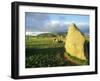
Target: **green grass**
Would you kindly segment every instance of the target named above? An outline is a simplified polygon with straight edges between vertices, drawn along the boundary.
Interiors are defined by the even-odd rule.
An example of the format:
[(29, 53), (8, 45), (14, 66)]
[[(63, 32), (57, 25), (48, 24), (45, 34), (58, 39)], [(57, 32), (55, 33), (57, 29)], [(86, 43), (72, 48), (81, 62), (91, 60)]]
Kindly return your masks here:
[(51, 37), (37, 37), (39, 38), (35, 37), (29, 37), (27, 38), (26, 36), (26, 58), (25, 62), (26, 68), (42, 67), (50, 67), (63, 66), (67, 66), (70, 64), (66, 62), (64, 58), (64, 43), (62, 42), (63, 43), (53, 42), (53, 39), (55, 38)]
[[(73, 66), (73, 65), (70, 61), (66, 60), (64, 54), (65, 56), (64, 42), (56, 42), (52, 41), (56, 38), (54, 37), (40, 37), (30, 36), (26, 36), (25, 39), (25, 49), (26, 49), (25, 51), (26, 55), (25, 62), (25, 66), (26, 68), (30, 68), (45, 67), (50, 67), (65, 66)], [(68, 54), (67, 53), (67, 57), (74, 61), (78, 63), (78, 64), (73, 64), (76, 65), (80, 65), (80, 64), (83, 65), (81, 64), (85, 65), (86, 63), (86, 62), (73, 57)]]
[(63, 49), (59, 48), (48, 48), (46, 49), (26, 49), (26, 53), (30, 53), (29, 52), (31, 53), (25, 57), (27, 57), (26, 60), (26, 67), (49, 67), (60, 66), (64, 66), (65, 64), (65, 62), (62, 55), (63, 55)]

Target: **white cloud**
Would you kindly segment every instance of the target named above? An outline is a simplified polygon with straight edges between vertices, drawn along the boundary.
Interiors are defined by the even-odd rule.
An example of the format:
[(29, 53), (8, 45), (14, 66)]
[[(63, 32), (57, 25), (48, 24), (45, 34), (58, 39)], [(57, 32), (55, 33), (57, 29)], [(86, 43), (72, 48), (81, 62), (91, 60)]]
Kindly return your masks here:
[(88, 23), (82, 22), (71, 21), (67, 22), (66, 21), (62, 23), (69, 25), (67, 24), (76, 23), (74, 24), (81, 26), (79, 25), (85, 26), (83, 25), (88, 25)]
[(53, 20), (49, 22), (51, 23), (49, 24), (55, 25), (53, 24), (61, 23), (57, 20)]
[(80, 25), (84, 25), (82, 26), (87, 25), (88, 25), (88, 23), (81, 22), (77, 24)]
[(26, 32), (26, 35), (35, 36), (36, 36), (43, 33), (50, 33), (48, 32)]

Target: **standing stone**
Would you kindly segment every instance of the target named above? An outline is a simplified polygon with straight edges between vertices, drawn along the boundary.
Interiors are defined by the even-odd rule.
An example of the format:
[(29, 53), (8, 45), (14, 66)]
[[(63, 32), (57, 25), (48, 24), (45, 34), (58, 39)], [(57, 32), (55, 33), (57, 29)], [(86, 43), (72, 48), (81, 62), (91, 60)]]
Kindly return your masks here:
[(84, 49), (85, 38), (81, 31), (77, 28), (75, 24), (73, 23), (74, 24), (70, 24), (68, 28), (68, 32), (65, 40), (65, 49), (66, 53), (70, 54), (70, 56), (73, 56), (77, 58), (82, 60), (86, 60)]

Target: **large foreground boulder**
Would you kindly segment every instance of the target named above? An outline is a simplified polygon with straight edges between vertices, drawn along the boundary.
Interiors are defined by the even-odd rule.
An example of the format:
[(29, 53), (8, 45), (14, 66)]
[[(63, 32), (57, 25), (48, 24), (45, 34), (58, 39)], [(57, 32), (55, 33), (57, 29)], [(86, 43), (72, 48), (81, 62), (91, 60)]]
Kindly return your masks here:
[(85, 50), (84, 46), (85, 42), (85, 37), (82, 32), (78, 29), (76, 25), (73, 23), (74, 24), (70, 24), (68, 28), (68, 32), (65, 40), (65, 49), (66, 53), (73, 57), (74, 57), (81, 60), (86, 60), (85, 54), (84, 50)]

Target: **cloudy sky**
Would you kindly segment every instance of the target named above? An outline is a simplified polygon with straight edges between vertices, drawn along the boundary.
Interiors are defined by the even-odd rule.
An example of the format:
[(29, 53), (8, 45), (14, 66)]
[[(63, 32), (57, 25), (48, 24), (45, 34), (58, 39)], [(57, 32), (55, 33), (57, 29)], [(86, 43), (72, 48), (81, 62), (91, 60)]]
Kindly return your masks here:
[(75, 23), (83, 33), (88, 33), (89, 35), (89, 16), (87, 15), (82, 15), (74, 14), (76, 15), (70, 14), (59, 14), (45, 13), (39, 13), (29, 12), (25, 12), (25, 24), (26, 32), (34, 32), (32, 33), (37, 32), (58, 32), (56, 33), (61, 32), (66, 32), (68, 27), (68, 24)]

